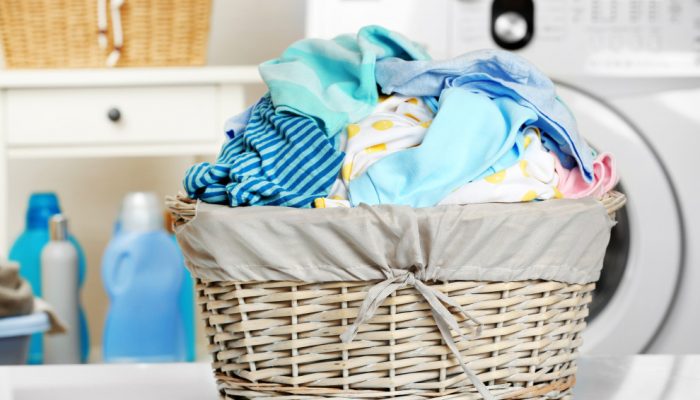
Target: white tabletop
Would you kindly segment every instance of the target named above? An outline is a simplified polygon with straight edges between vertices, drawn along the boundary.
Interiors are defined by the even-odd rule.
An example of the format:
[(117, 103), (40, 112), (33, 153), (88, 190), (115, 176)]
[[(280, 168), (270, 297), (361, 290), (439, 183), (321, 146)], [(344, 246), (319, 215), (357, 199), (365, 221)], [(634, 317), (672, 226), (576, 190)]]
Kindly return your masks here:
[[(209, 365), (204, 363), (188, 364), (160, 364), (45, 366), (0, 367), (0, 400), (29, 400), (50, 398), (56, 400), (167, 399), (171, 400), (186, 399), (217, 399), (217, 392)], [(700, 398), (700, 355), (685, 356), (645, 355), (629, 357), (584, 357), (580, 360), (575, 393), (575, 400), (684, 400)]]

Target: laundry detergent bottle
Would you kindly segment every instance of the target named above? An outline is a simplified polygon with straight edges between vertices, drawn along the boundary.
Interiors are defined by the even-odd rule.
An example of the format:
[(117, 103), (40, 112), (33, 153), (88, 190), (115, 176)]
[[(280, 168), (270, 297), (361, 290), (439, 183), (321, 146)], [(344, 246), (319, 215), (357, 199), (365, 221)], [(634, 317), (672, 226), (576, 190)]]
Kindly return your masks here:
[[(26, 224), (24, 232), (17, 238), (10, 250), (9, 259), (18, 262), (20, 266), (20, 274), (31, 284), (34, 294), (39, 297), (43, 296), (42, 283), (42, 271), (40, 259), (43, 248), (49, 241), (49, 221), (51, 217), (61, 212), (58, 197), (53, 191), (44, 193), (33, 193), (30, 197), (26, 217)], [(28, 361), (31, 364), (43, 364), (43, 334), (36, 334), (31, 337)], [(89, 350), (89, 339), (87, 325), (84, 312), (82, 307), (79, 312), (79, 320), (81, 361), (86, 362)], [(78, 257), (78, 283), (81, 288), (85, 278), (86, 267), (85, 257), (81, 247), (75, 237), (69, 234), (69, 240), (75, 247)]]
[(185, 334), (179, 304), (179, 298), (183, 276), (181, 254), (176, 244), (164, 229), (161, 211), (157, 196), (152, 193), (135, 192), (125, 196), (115, 233), (104, 254), (102, 268), (102, 277), (110, 302), (104, 330), (103, 355), (105, 362), (167, 362), (186, 361)]
[[(191, 362), (196, 360), (196, 334), (195, 311), (195, 300), (194, 295), (195, 287), (194, 280), (189, 272), (186, 268), (184, 262), (184, 257), (180, 250), (181, 268), (183, 274), (183, 278), (179, 294), (179, 308), (182, 319), (186, 346), (186, 361)], [(172, 215), (166, 211), (163, 215), (165, 223), (164, 228), (170, 235), (172, 240), (177, 244), (176, 236), (174, 235)]]

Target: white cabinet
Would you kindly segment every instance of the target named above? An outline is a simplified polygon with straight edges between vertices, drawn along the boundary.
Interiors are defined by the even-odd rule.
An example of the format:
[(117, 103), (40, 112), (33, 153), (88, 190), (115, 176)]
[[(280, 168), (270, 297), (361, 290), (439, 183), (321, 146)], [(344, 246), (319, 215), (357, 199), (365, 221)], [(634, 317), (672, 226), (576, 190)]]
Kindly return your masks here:
[[(0, 256), (7, 255), (10, 242), (10, 221), (15, 224), (22, 205), (14, 204), (12, 210), (8, 210), (10, 182), (17, 182), (22, 168), (51, 171), (62, 159), (66, 165), (73, 159), (110, 158), (108, 164), (115, 168), (115, 159), (124, 159), (127, 164), (130, 157), (140, 157), (139, 163), (149, 164), (143, 157), (189, 157), (192, 162), (197, 157), (214, 158), (224, 138), (222, 129), (225, 119), (242, 111), (245, 107), (244, 86), (261, 83), (256, 67), (206, 67), (198, 68), (128, 69), (0, 71)], [(85, 185), (96, 186), (97, 182), (76, 182), (71, 186), (70, 177), (60, 177), (67, 191), (84, 190)], [(94, 172), (95, 179), (109, 179), (109, 170)], [(133, 184), (133, 190), (147, 190), (148, 183)], [(14, 160), (25, 160), (21, 167), (9, 168)], [(185, 172), (177, 170), (171, 173), (170, 181)], [(86, 164), (98, 166), (105, 163), (92, 161)], [(39, 176), (32, 178), (28, 172), (26, 178), (41, 181)], [(13, 226), (13, 237), (17, 229)]]
[(11, 89), (6, 92), (6, 117), (7, 140), (10, 146), (46, 145), (125, 144), (158, 143), (167, 144), (188, 142), (199, 143), (215, 141), (221, 138), (221, 121), (217, 121), (217, 86), (159, 87), (88, 88), (72, 89)]

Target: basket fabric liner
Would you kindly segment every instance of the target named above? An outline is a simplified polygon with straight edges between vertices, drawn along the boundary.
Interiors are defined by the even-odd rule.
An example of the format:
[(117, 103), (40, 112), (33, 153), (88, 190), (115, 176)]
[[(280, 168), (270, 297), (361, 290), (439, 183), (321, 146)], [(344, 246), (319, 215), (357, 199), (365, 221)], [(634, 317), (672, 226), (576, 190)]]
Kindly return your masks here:
[(232, 208), (198, 202), (196, 218), (177, 228), (178, 241), (185, 255), (187, 266), (196, 277), (208, 281), (295, 281), (316, 282), (383, 280), (410, 271), (419, 279), (441, 281), (461, 280), (494, 281), (551, 280), (575, 284), (595, 282), (599, 277), (613, 222), (602, 204), (593, 198), (526, 203), (455, 205), (416, 209), (404, 206), (384, 205), (370, 207), (363, 204), (355, 208), (301, 209), (282, 207), (246, 207)]
[(177, 236), (189, 269), (198, 278), (207, 281), (293, 281), (316, 282), (351, 281), (379, 281), (368, 292), (352, 324), (339, 336), (343, 343), (352, 342), (360, 327), (371, 319), (377, 310), (391, 294), (406, 287), (414, 287), (426, 301), (443, 340), (483, 399), (492, 400), (496, 398), (463, 359), (451, 332), (457, 332), (463, 341), (469, 340), (461, 334), (460, 324), (447, 306), (456, 309), (478, 328), (471, 331), (478, 336), (484, 325), (453, 299), (424, 282), (457, 280), (478, 281), (553, 280), (574, 284), (583, 284), (596, 281), (600, 273), (613, 222), (604, 206), (592, 197), (586, 199), (507, 204), (483, 204), (426, 208), (387, 205), (313, 210), (281, 207), (250, 207), (232, 208), (198, 202), (195, 218), (177, 228)]

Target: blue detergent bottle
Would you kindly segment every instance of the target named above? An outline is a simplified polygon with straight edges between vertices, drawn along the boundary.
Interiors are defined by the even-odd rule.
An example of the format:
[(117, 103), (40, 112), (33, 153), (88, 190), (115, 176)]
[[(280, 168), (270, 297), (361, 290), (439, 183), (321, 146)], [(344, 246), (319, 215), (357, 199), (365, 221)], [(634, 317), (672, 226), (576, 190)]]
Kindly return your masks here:
[(158, 199), (154, 193), (129, 193), (124, 199), (117, 229), (104, 254), (102, 268), (102, 277), (110, 302), (104, 330), (103, 355), (105, 362), (173, 362), (186, 360), (185, 332), (179, 305), (179, 298), (183, 277), (181, 253), (169, 233), (165, 231)]
[[(184, 262), (184, 258), (180, 250), (181, 264), (181, 269), (183, 272), (183, 279), (179, 294), (179, 307), (182, 318), (186, 347), (186, 361), (191, 362), (196, 360), (196, 332), (195, 317), (194, 280), (189, 272), (186, 268)], [(166, 212), (164, 216), (165, 223), (164, 227), (170, 234), (173, 241), (178, 244), (172, 228), (172, 217), (170, 213)]]
[(196, 338), (195, 311), (194, 308), (195, 303), (194, 294), (194, 281), (190, 274), (184, 266), (184, 259), (182, 264), (183, 278), (183, 283), (180, 290), (179, 297), (179, 306), (182, 314), (184, 331), (186, 346), (186, 361), (190, 362), (195, 361), (196, 357), (196, 348), (195, 350)]
[[(40, 256), (43, 248), (49, 241), (49, 235), (48, 228), (49, 220), (53, 215), (61, 213), (58, 197), (53, 191), (43, 193), (33, 193), (30, 197), (26, 217), (26, 224), (24, 232), (17, 239), (10, 250), (9, 259), (18, 262), (20, 266), (20, 273), (31, 285), (36, 296), (42, 297), (41, 270)], [(43, 334), (36, 334), (31, 337), (28, 361), (31, 364), (43, 364)], [(89, 339), (86, 319), (84, 311), (81, 306), (80, 317), (81, 360), (86, 363), (89, 353)], [(86, 267), (85, 257), (81, 247), (73, 235), (69, 235), (69, 239), (74, 245), (78, 253), (79, 263), (79, 288), (83, 285), (85, 279)]]

